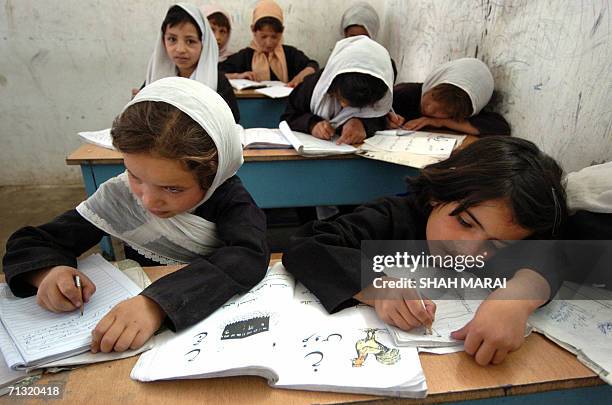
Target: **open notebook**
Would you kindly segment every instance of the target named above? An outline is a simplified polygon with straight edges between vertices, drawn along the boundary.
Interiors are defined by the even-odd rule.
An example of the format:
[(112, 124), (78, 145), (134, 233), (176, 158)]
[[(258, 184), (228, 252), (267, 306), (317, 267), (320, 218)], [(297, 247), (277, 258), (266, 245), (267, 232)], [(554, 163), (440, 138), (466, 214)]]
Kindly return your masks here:
[(79, 137), (86, 142), (103, 147), (109, 149), (116, 150), (112, 143), (111, 128), (101, 130), (97, 131), (84, 131), (78, 133)]
[(294, 131), (292, 131), (286, 121), (282, 121), (279, 125), (280, 130), (284, 136), (298, 153), (305, 156), (319, 156), (343, 154), (351, 154), (357, 151), (355, 147), (345, 144), (337, 145), (336, 142), (337, 138), (335, 138), (330, 141), (319, 139), (312, 135)]
[(230, 79), (229, 81), (231, 86), (238, 91), (248, 89), (255, 89), (256, 92), (267, 96), (271, 98), (281, 98), (288, 97), (291, 93), (293, 89), (292, 87), (287, 87), (285, 82), (277, 81), (263, 81), (259, 82), (246, 79)]
[(278, 263), (271, 268), (264, 279), (246, 294), (233, 298), (205, 320), (182, 332), (176, 334), (140, 357), (131, 374), (132, 378), (141, 381), (151, 381), (169, 379), (204, 378), (244, 375), (254, 375), (266, 378), (271, 386), (280, 388), (359, 393), (408, 397), (425, 397), (427, 387), (416, 348), (395, 348), (387, 331), (371, 307), (361, 306), (346, 309), (330, 316), (312, 293), (299, 283)]
[(93, 281), (97, 288), (96, 292), (85, 306), (84, 315), (81, 317), (79, 309), (69, 313), (53, 313), (39, 306), (36, 302), (36, 297), (22, 298), (15, 298), (6, 284), (0, 285), (0, 348), (8, 366), (14, 369), (28, 368), (65, 358), (88, 351), (91, 341), (91, 332), (103, 316), (118, 303), (136, 295), (142, 290), (119, 270), (106, 261), (98, 254), (78, 261), (78, 268)]

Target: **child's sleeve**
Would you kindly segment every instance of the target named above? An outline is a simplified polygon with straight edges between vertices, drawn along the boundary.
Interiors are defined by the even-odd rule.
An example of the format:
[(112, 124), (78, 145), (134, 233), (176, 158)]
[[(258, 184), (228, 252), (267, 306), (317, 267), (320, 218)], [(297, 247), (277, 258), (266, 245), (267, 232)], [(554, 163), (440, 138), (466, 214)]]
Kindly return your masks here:
[(319, 69), (319, 65), (317, 61), (309, 58), (308, 56), (298, 49), (294, 47), (290, 46), (284, 46), (285, 55), (287, 62), (289, 73), (289, 80), (291, 80), (299, 73), (305, 68), (310, 67), (314, 69), (316, 73)]
[(224, 244), (208, 256), (198, 258), (187, 266), (156, 281), (141, 293), (156, 302), (164, 311), (168, 317), (169, 325), (173, 330), (181, 330), (206, 318), (235, 295), (247, 292), (263, 278), (269, 263), (269, 251), (266, 239), (266, 221), (264, 213), (257, 206), (238, 178), (234, 177), (228, 181), (214, 193), (210, 200), (205, 203), (207, 210), (212, 210), (217, 228), (218, 236)]
[(287, 122), (292, 130), (305, 133), (310, 134), (314, 125), (323, 120), (323, 118), (311, 112), (310, 103), (314, 89), (321, 74), (316, 73), (306, 77), (303, 82), (294, 89), (289, 96), (285, 112), (282, 114), (280, 120)]
[(361, 244), (362, 240), (383, 240), (406, 239), (407, 233), (413, 223), (407, 214), (409, 211), (404, 198), (387, 198), (359, 207), (352, 213), (340, 217), (334, 221), (314, 221), (303, 226), (291, 239), (290, 246), (283, 256), (283, 264), (295, 277), (317, 296), (328, 312), (333, 313), (357, 303), (353, 298), (362, 288), (362, 281), (367, 282), (374, 278), (374, 273), (362, 274), (362, 259)]
[(248, 48), (245, 48), (230, 56), (224, 61), (218, 64), (218, 69), (224, 73), (242, 73), (250, 70), (250, 63), (252, 56), (249, 58), (248, 52)]
[(36, 294), (36, 288), (32, 286), (25, 280), (25, 276), (33, 271), (55, 266), (63, 265), (77, 268), (76, 258), (98, 243), (106, 234), (81, 216), (74, 208), (59, 216), (50, 222), (37, 227), (30, 226), (19, 229), (8, 240), (6, 246), (6, 253), (3, 259), (3, 269), (8, 283), (12, 291), (16, 296), (23, 297)]
[(468, 120), (472, 126), (479, 130), (479, 136), (496, 135), (511, 135), (511, 129), (509, 124), (499, 113), (484, 111), (482, 111), (475, 116), (468, 118)]
[(239, 123), (240, 118), (240, 114), (238, 105), (234, 91), (225, 75), (222, 71), (218, 71), (218, 75), (217, 92), (226, 102), (230, 108), (234, 117), (236, 123)]

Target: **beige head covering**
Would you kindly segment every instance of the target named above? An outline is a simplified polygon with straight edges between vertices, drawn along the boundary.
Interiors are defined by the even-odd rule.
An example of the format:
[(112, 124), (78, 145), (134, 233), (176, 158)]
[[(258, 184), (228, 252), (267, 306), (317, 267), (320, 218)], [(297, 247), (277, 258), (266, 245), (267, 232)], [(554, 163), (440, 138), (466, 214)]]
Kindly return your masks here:
[[(286, 59), (282, 45), (282, 37), (277, 46), (271, 54), (264, 53), (262, 49), (253, 38), (251, 42), (250, 47), (255, 50), (252, 60), (252, 70), (254, 73), (257, 81), (270, 80), (270, 71), (271, 69), (280, 81), (289, 82)], [(278, 19), (282, 24), (284, 21), (282, 10), (278, 4), (272, 0), (261, 0), (255, 7), (253, 11), (252, 26), (260, 19), (266, 17), (272, 17)]]
[(229, 42), (231, 38), (231, 27), (232, 23), (230, 14), (226, 10), (219, 6), (215, 4), (210, 4), (199, 7), (204, 16), (208, 18), (211, 14), (219, 13), (223, 14), (228, 20), (230, 24), (230, 31), (228, 35), (228, 39), (225, 45), (219, 49), (219, 62), (223, 62), (233, 53), (229, 49)]

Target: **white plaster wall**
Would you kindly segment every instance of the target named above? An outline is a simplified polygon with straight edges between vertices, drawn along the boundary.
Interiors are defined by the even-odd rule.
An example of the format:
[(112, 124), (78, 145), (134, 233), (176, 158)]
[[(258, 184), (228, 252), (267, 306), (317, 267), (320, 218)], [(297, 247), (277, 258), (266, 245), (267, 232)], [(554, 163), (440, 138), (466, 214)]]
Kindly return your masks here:
[(560, 161), (567, 172), (612, 159), (612, 9), (610, 1), (538, 0), (459, 1), (449, 0), (387, 0), (385, 11), (389, 51), (398, 63), (399, 81), (422, 81), (433, 66), (455, 58), (475, 55), (490, 66), (495, 77), (497, 94), (495, 108), (505, 116), (512, 125), (513, 135), (531, 140)]
[[(35, 184), (76, 184), (82, 182), (78, 168), (65, 166), (65, 157), (80, 144), (76, 134), (79, 130), (95, 130), (110, 126), (113, 118), (130, 98), (130, 88), (139, 86), (143, 81), (147, 63), (163, 18), (172, 1), (153, 0), (0, 0), (0, 185)], [(285, 43), (297, 46), (323, 65), (339, 35), (339, 18), (350, 0), (332, 1), (320, 0), (300, 1), (278, 0), (285, 12)], [(218, 0), (232, 15), (234, 26), (231, 45), (234, 50), (247, 46), (250, 41), (249, 25), (255, 0)], [(382, 12), (385, 0), (370, 0)], [(198, 6), (207, 2), (193, 0)]]

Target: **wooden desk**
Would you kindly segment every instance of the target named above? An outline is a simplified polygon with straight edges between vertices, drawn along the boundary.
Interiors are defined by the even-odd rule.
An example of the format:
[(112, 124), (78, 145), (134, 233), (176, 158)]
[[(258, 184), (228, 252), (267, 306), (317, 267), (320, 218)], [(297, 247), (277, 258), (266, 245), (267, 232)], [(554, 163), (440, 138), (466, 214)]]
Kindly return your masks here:
[(245, 128), (251, 128), (255, 127), (266, 128), (277, 128), (280, 121), (280, 117), (286, 108), (287, 102), (287, 98), (270, 98), (262, 94), (256, 92), (252, 89), (246, 90), (234, 91), (240, 112), (240, 124)]
[[(368, 159), (353, 155), (342, 155), (319, 158), (306, 158), (289, 149), (277, 150), (244, 150), (245, 163), (237, 173), (259, 206), (263, 208), (297, 207), (306, 206), (360, 204), (381, 197), (406, 192), (405, 177), (417, 174), (416, 169), (385, 162)], [(87, 194), (91, 195), (103, 182), (125, 171), (120, 153), (90, 144), (83, 144), (66, 159), (67, 165), (80, 165)]]
[[(427, 380), (429, 395), (423, 400), (377, 399), (381, 402), (428, 403), (452, 402), (487, 398), (506, 397), (504, 404), (519, 403), (528, 399), (532, 401), (575, 403), (586, 398), (594, 404), (605, 403), (612, 394), (612, 387), (606, 385), (592, 372), (576, 360), (574, 356), (534, 332), (518, 351), (510, 354), (502, 365), (483, 367), (478, 366), (471, 357), (462, 352), (445, 355), (420, 354), (420, 358)], [(55, 383), (64, 385), (63, 400), (69, 403), (137, 403), (141, 404), (226, 403), (307, 404), (370, 401), (378, 398), (372, 396), (287, 390), (270, 388), (264, 379), (256, 377), (242, 377), (190, 380), (179, 380), (142, 383), (131, 380), (128, 375), (138, 358), (132, 358), (106, 363), (96, 364), (74, 370), (53, 375), (45, 375), (36, 385)], [(179, 267), (163, 266), (144, 269), (153, 281)], [(15, 397), (5, 397), (1, 400), (15, 402)], [(38, 403), (42, 400), (26, 400), (22, 397), (23, 402)], [(524, 394), (538, 394), (525, 399)]]

